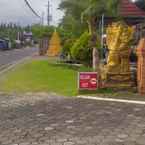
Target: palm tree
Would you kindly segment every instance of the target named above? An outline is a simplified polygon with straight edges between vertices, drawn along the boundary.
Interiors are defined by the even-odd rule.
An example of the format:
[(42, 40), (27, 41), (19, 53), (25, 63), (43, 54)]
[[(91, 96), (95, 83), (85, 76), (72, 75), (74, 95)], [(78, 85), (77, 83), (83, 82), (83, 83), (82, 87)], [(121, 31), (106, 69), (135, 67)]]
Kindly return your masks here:
[[(81, 15), (84, 10), (86, 9), (89, 4), (89, 1), (87, 0), (62, 0), (62, 1), (59, 6), (59, 9), (63, 10), (65, 13), (65, 14), (60, 24), (63, 27), (73, 34), (77, 33), (80, 36), (87, 27), (85, 23), (82, 23), (81, 19)], [(74, 33), (70, 30), (72, 30), (72, 28), (69, 28), (71, 27), (75, 28)], [(78, 35), (77, 36), (78, 38)]]
[(93, 51), (93, 59), (92, 66), (93, 64), (93, 69), (98, 71), (99, 69), (99, 53), (97, 49), (96, 50), (97, 38), (97, 31), (96, 24), (97, 26), (98, 17), (99, 19), (102, 15), (103, 14), (107, 16), (116, 16), (117, 12), (118, 12), (119, 0), (89, 0), (89, 4), (87, 8), (86, 8), (84, 12), (82, 12), (82, 16), (83, 20), (85, 20), (87, 22), (88, 26), (89, 32), (91, 35), (91, 42), (90, 44), (92, 49), (93, 49), (92, 53)]

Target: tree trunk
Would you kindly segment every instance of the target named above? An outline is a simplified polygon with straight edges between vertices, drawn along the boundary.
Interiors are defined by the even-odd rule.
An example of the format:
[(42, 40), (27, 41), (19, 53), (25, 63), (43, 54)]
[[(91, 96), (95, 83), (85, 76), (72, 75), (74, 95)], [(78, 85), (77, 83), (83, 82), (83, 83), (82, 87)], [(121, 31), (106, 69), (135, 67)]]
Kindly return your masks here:
[(91, 39), (90, 43), (92, 50), (92, 66), (95, 71), (99, 71), (99, 53), (97, 47), (96, 49), (97, 41), (97, 33), (96, 28), (97, 30), (96, 26), (96, 22), (95, 18), (92, 18), (88, 20), (88, 24), (89, 32), (91, 35)]
[(92, 66), (94, 71), (99, 71), (99, 56), (98, 51), (96, 47), (91, 48), (93, 49), (92, 52), (92, 60), (93, 58), (92, 62)]

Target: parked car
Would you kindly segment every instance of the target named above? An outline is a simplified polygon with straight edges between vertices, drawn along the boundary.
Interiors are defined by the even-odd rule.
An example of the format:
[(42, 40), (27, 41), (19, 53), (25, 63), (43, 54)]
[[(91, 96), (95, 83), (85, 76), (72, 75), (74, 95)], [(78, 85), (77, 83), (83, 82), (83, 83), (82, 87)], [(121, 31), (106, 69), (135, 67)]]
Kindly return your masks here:
[(9, 42), (7, 40), (1, 39), (0, 40), (0, 50), (8, 50), (9, 48)]

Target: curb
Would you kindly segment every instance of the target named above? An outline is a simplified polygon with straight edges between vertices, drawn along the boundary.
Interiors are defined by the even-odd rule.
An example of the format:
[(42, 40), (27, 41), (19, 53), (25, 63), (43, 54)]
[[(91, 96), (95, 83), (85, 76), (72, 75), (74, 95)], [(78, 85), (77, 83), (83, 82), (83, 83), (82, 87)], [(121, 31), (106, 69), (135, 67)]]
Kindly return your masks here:
[(144, 105), (145, 105), (145, 101), (139, 101), (133, 100), (121, 99), (107, 98), (98, 97), (84, 96), (77, 96), (77, 98), (79, 98), (91, 100), (101, 101), (110, 102), (122, 103), (131, 104)]

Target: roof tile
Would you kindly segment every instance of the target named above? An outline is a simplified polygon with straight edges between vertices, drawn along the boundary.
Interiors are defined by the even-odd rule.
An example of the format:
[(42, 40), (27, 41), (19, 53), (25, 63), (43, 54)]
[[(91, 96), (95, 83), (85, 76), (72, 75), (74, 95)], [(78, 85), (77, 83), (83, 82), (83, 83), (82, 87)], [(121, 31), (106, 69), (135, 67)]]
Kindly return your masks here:
[(120, 14), (125, 17), (129, 17), (127, 16), (131, 17), (129, 16), (136, 17), (145, 17), (145, 11), (142, 10), (135, 5), (135, 4), (128, 0), (121, 0), (120, 5)]

